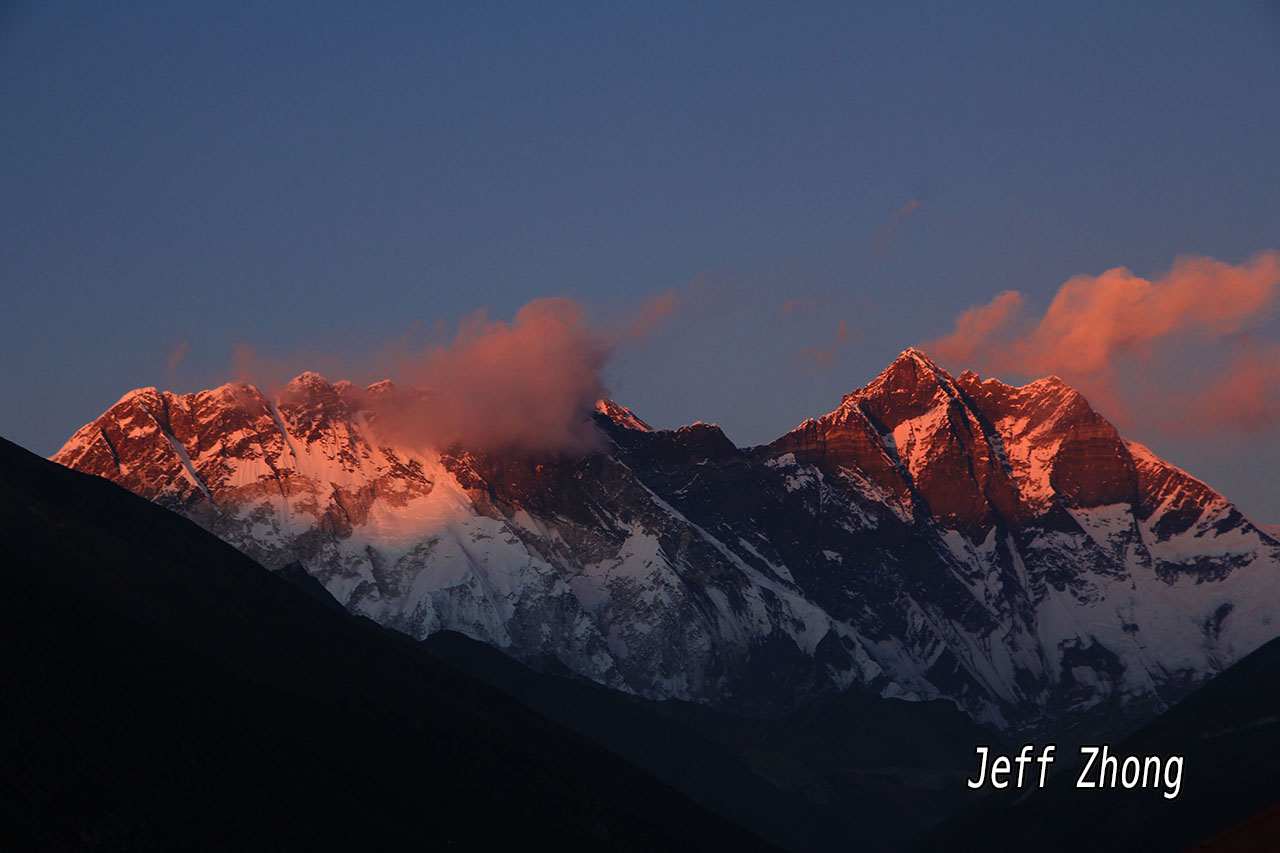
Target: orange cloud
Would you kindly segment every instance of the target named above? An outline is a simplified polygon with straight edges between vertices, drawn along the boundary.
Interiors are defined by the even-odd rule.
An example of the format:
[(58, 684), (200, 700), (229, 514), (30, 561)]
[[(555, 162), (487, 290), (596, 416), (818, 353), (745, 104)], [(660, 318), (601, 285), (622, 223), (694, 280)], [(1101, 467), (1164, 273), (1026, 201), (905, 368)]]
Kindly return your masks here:
[(651, 298), (644, 303), (639, 313), (631, 323), (628, 336), (633, 339), (637, 339), (645, 337), (657, 327), (663, 320), (674, 312), (677, 301), (676, 291), (672, 288), (661, 294)]
[(1192, 393), (1181, 400), (1180, 411), (1198, 413), (1197, 417), (1190, 419), (1183, 417), (1166, 424), (1166, 428), (1179, 432), (1208, 433), (1220, 426), (1227, 426), (1246, 434), (1272, 433), (1280, 424), (1280, 344), (1272, 343), (1261, 347), (1248, 346), (1236, 355), (1215, 382)]
[(190, 340), (184, 340), (175, 347), (171, 352), (167, 360), (165, 375), (167, 385), (171, 387), (175, 384), (177, 370), (181, 363), (185, 358), (190, 348)]
[[(396, 387), (370, 396), (352, 387), (343, 392), (354, 404), (370, 408), (376, 427), (388, 441), (442, 447), (457, 445), (469, 450), (570, 456), (601, 448), (603, 439), (591, 417), (596, 401), (606, 393), (601, 370), (620, 347), (639, 342), (676, 309), (679, 299), (674, 288), (649, 298), (634, 314), (605, 329), (590, 324), (580, 303), (564, 298), (535, 299), (521, 308), (511, 322), (491, 321), (483, 309), (461, 320), (451, 341), (443, 319), (428, 327), (416, 321), (410, 331), (381, 349), (374, 349), (356, 359), (363, 367), (353, 367), (349, 360), (313, 350), (280, 358), (263, 357), (248, 343), (235, 345), (231, 372), (237, 380), (254, 384), (271, 396), (279, 394), (290, 379), (309, 369), (332, 379), (364, 377), (356, 384), (391, 377)], [(416, 348), (412, 341), (426, 337), (428, 344)]]
[[(1269, 249), (1236, 266), (1205, 257), (1180, 257), (1166, 274), (1149, 281), (1120, 266), (1096, 276), (1075, 276), (1061, 286), (1045, 313), (1039, 318), (1023, 318), (1024, 298), (1016, 291), (1004, 291), (987, 304), (971, 308), (959, 315), (952, 333), (922, 346), (945, 362), (989, 372), (1029, 375), (1056, 374), (1097, 397), (1116, 401), (1123, 397), (1115, 386), (1122, 368), (1151, 363), (1154, 348), (1187, 343), (1206, 344), (1223, 354), (1235, 345), (1235, 337), (1266, 314), (1280, 289), (1280, 253)], [(1261, 367), (1247, 370), (1248, 380), (1222, 376), (1221, 383), (1265, 383), (1267, 373)], [(1222, 407), (1240, 426), (1261, 421), (1248, 416), (1241, 397), (1240, 405)]]
[(398, 438), (443, 447), (458, 445), (471, 450), (549, 454), (576, 454), (601, 447), (602, 438), (589, 416), (597, 400), (606, 393), (600, 374), (615, 345), (585, 322), (581, 306), (569, 299), (537, 299), (522, 307), (511, 323), (489, 321), (482, 311), (463, 320), (454, 341), (403, 360), (398, 379), (408, 388), (395, 395), (381, 395), (373, 405), (382, 429)]
[(236, 343), (233, 348), (232, 373), (237, 381), (258, 385), (264, 389), (277, 389), (288, 380), (287, 373), (290, 367), (283, 361), (267, 359), (260, 356), (255, 347), (246, 343)]
[(972, 307), (962, 313), (956, 320), (955, 329), (950, 335), (927, 344), (928, 351), (941, 360), (956, 363), (968, 363), (976, 358), (987, 359), (991, 356), (985, 351), (998, 336), (1019, 314), (1025, 303), (1024, 297), (1018, 291), (1002, 291), (989, 304)]
[(785, 316), (799, 310), (812, 307), (817, 304), (817, 300), (811, 297), (798, 297), (790, 300), (781, 305), (776, 312), (778, 316)]
[(1097, 374), (1107, 370), (1116, 354), (1132, 352), (1158, 339), (1190, 329), (1209, 336), (1220, 337), (1239, 331), (1245, 322), (1271, 303), (1280, 280), (1280, 253), (1266, 252), (1237, 267), (1204, 257), (1181, 258), (1167, 275), (1154, 282), (1137, 277), (1124, 268), (1111, 269), (1098, 277), (1078, 276), (1063, 284), (1036, 331), (1030, 347), (1043, 363), (1070, 363), (1077, 372)]
[(891, 248), (893, 234), (905, 219), (924, 205), (922, 201), (913, 198), (893, 212), (885, 226), (878, 232), (872, 242), (872, 249), (878, 254), (887, 255)]
[(852, 337), (846, 320), (842, 320), (839, 324), (836, 332), (834, 344), (828, 348), (806, 347), (800, 351), (800, 357), (810, 371), (817, 372), (827, 368), (835, 364), (839, 350), (845, 346)]
[(916, 210), (924, 204), (916, 199), (912, 199), (893, 213), (893, 219), (896, 220), (903, 218)]

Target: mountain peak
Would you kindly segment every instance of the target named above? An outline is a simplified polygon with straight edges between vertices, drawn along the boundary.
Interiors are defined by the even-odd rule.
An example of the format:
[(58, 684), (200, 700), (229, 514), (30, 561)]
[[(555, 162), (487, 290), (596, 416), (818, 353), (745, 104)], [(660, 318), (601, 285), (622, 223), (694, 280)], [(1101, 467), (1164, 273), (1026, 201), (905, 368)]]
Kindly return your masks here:
[[(208, 400), (221, 400), (233, 405), (242, 405), (246, 400), (257, 399), (265, 399), (263, 392), (257, 387), (242, 380), (234, 380), (209, 390), (196, 392), (195, 396)], [(163, 392), (167, 394), (172, 392)]]
[[(587, 458), (530, 460), (517, 454), (472, 454), (422, 446), (407, 423), (378, 428), (356, 390), (304, 373), (274, 405), (249, 385), (179, 396), (142, 392), (76, 433), (55, 460), (108, 479), (179, 511), (272, 567), (300, 560), (348, 609), (420, 638), (443, 628), (460, 628), (526, 659), (556, 661), (601, 683), (647, 695), (768, 710), (805, 696), (863, 686), (901, 696), (948, 698), (977, 718), (1003, 727), (1072, 722), (1083, 708), (1147, 709), (1273, 635), (1280, 611), (1259, 607), (1280, 566), (1280, 544), (1250, 524), (1225, 498), (1124, 439), (1071, 388), (1048, 378), (1018, 389), (968, 372), (955, 379), (919, 350), (908, 349), (845, 405), (762, 447), (740, 450), (716, 427), (700, 423), (649, 434), (632, 412), (608, 399), (592, 401), (611, 444)], [(807, 673), (784, 683), (778, 672)]]
[(286, 390), (291, 391), (326, 391), (332, 391), (335, 387), (319, 374), (311, 371), (305, 371), (286, 384)]
[(608, 398), (601, 398), (596, 402), (595, 411), (607, 417), (619, 426), (645, 431), (652, 431), (652, 427), (637, 416), (629, 409)]
[(951, 382), (952, 377), (923, 352), (912, 347), (901, 352), (890, 365), (883, 370), (879, 376), (865, 387), (863, 391), (871, 391), (878, 386), (885, 386), (896, 389), (915, 387), (923, 383)]
[(898, 420), (915, 416), (931, 408), (942, 399), (954, 398), (957, 394), (953, 377), (922, 352), (912, 347), (905, 350), (869, 384), (843, 398), (843, 405), (861, 402), (884, 420)]
[(111, 408), (114, 408), (137, 398), (153, 398), (157, 396), (161, 393), (158, 388), (151, 386), (149, 387), (142, 387), (133, 389), (121, 396)]
[(918, 362), (936, 371), (940, 369), (926, 353), (914, 347), (909, 347), (901, 352), (895, 361), (909, 360)]

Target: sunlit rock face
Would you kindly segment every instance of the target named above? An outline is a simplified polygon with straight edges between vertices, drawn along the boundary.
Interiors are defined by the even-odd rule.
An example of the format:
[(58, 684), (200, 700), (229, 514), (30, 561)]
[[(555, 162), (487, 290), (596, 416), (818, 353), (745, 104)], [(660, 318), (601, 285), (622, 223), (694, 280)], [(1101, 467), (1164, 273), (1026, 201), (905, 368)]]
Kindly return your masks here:
[(603, 399), (592, 414), (605, 450), (569, 459), (410, 445), (382, 437), (369, 402), (393, 390), (385, 383), (359, 390), (304, 373), (273, 399), (242, 383), (184, 396), (148, 389), (134, 391), (70, 439), (54, 460), (106, 477), (193, 519), (270, 568), (300, 562), (349, 609), (418, 638), (449, 627), (495, 645), (533, 663), (566, 668), (618, 689), (760, 712), (778, 711), (825, 692), (857, 688), (905, 698), (947, 697), (978, 720), (1029, 732), (1118, 727), (1150, 715), (1280, 632), (1280, 545), (1213, 490), (1119, 435), (1078, 393), (1053, 377), (1018, 388), (966, 372), (954, 378), (917, 350), (907, 350), (872, 383), (846, 396), (838, 408), (761, 447), (737, 448), (712, 424), (655, 431), (623, 406)]

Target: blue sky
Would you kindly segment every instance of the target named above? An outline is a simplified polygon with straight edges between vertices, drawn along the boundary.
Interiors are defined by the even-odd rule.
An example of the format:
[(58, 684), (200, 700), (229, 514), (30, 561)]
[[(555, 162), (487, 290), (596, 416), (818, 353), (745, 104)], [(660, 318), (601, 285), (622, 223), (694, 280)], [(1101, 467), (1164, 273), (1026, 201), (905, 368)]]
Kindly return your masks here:
[[(656, 426), (717, 421), (738, 444), (766, 442), (867, 382), (903, 348), (946, 335), (960, 312), (1013, 288), (1041, 312), (1068, 278), (1121, 266), (1154, 278), (1187, 253), (1236, 264), (1280, 244), (1280, 11), (1275, 3), (1024, 3), (566, 4), (122, 4), (9, 4), (0, 14), (0, 269), (4, 287), (0, 433), (44, 455), (134, 386), (195, 390), (230, 379), (235, 345), (250, 344), (262, 358), (374, 377), (397, 340), (424, 340), (479, 308), (502, 320), (538, 296), (578, 299), (601, 324), (626, 322), (647, 300), (674, 288), (677, 309), (643, 341), (622, 346), (605, 374), (614, 395)], [(1280, 522), (1276, 429), (1196, 437), (1139, 423), (1125, 431), (1233, 498), (1262, 522)], [(1261, 340), (1280, 338), (1274, 311), (1251, 318), (1247, 333)]]

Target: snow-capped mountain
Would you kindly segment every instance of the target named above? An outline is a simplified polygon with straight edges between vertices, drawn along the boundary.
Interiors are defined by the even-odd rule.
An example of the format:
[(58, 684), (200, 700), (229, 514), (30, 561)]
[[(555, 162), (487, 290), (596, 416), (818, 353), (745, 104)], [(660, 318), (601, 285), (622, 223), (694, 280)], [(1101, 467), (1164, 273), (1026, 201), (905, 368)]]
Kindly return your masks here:
[(299, 562), (351, 610), (416, 637), (452, 628), (534, 661), (552, 659), (603, 684), (643, 694), (759, 710), (785, 708), (819, 693), (856, 687), (907, 698), (948, 697), (978, 720), (1019, 729), (1055, 729), (1090, 716), (1144, 718), (1280, 632), (1280, 545), (1218, 493), (1117, 433), (1078, 393), (1053, 377), (1018, 388), (966, 372), (954, 378), (918, 351), (910, 350), (830, 414), (804, 423), (767, 446), (738, 449), (712, 424), (655, 431), (618, 403), (602, 399), (593, 415), (608, 450), (562, 461), (403, 445), (382, 440), (370, 401), (395, 390), (386, 382), (361, 390), (303, 373), (274, 400), (242, 382), (183, 397), (151, 388), (133, 391), (71, 438), (53, 460), (102, 476), (188, 516), (270, 568)]

